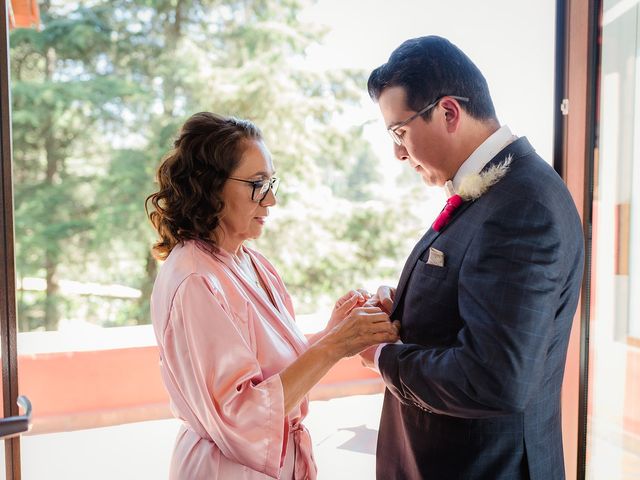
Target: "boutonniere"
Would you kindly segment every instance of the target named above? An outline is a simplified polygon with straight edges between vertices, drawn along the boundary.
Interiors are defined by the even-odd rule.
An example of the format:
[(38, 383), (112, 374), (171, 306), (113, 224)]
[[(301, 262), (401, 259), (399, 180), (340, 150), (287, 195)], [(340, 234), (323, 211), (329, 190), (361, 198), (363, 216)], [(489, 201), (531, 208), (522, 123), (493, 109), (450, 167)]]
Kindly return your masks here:
[(492, 186), (505, 176), (508, 170), (512, 160), (512, 155), (508, 155), (504, 161), (492, 166), (486, 170), (478, 173), (465, 176), (462, 180), (457, 193), (464, 201), (472, 201), (477, 199), (481, 196)]
[(466, 201), (474, 201), (484, 194), (488, 189), (504, 177), (508, 170), (512, 160), (512, 156), (508, 155), (504, 161), (478, 173), (465, 176), (462, 180), (457, 194), (450, 197), (447, 201), (445, 206), (432, 225), (432, 227), (435, 231), (439, 231), (445, 227), (451, 220), (456, 209)]

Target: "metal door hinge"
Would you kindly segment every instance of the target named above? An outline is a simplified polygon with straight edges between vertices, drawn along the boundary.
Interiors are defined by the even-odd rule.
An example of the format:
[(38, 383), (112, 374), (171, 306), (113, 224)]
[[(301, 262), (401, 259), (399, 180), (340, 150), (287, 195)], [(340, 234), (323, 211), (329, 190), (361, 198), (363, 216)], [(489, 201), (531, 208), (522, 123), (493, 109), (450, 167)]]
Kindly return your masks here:
[(569, 112), (569, 99), (566, 98), (562, 100), (560, 107), (562, 115), (567, 116)]

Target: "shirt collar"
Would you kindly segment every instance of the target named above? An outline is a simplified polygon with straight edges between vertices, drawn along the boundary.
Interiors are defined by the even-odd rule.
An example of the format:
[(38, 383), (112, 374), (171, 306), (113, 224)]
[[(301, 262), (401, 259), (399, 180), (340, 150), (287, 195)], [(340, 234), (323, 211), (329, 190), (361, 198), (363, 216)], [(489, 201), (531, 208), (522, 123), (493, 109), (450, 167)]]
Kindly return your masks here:
[(497, 155), (501, 150), (518, 138), (513, 135), (508, 126), (504, 125), (496, 131), (481, 144), (474, 151), (459, 168), (452, 180), (447, 181), (444, 186), (445, 191), (447, 198), (455, 194), (459, 188), (463, 178), (468, 175), (478, 173), (483, 169), (485, 165)]

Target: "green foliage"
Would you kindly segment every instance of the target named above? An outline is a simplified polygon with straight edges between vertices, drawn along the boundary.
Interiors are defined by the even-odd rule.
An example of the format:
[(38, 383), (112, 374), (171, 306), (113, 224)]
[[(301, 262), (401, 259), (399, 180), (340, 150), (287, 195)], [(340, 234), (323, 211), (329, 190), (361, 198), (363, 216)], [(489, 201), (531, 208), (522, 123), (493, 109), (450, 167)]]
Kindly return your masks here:
[[(20, 327), (24, 330), (57, 328), (58, 321), (79, 319), (107, 326), (148, 323), (148, 298), (158, 265), (148, 254), (154, 235), (143, 210), (144, 198), (154, 190), (154, 172), (185, 119), (194, 112), (206, 110), (253, 119), (263, 131), (284, 184), (273, 223), (257, 245), (276, 265), (296, 299), (300, 311), (310, 311), (369, 279), (396, 275), (408, 238), (397, 230), (405, 227), (380, 200), (382, 187), (378, 161), (359, 128), (340, 129), (335, 126), (335, 117), (361, 98), (365, 77), (360, 71), (312, 72), (298, 66), (308, 47), (322, 40), (323, 30), (300, 22), (299, 15), (306, 3), (294, 0), (94, 0), (77, 3), (49, 2), (41, 6), (43, 30), (14, 30), (10, 37), (12, 78), (17, 258), (19, 278), (36, 277), (48, 280), (44, 292), (21, 292), (19, 302)], [(76, 295), (61, 292), (60, 279), (130, 286), (143, 292), (139, 300)]]

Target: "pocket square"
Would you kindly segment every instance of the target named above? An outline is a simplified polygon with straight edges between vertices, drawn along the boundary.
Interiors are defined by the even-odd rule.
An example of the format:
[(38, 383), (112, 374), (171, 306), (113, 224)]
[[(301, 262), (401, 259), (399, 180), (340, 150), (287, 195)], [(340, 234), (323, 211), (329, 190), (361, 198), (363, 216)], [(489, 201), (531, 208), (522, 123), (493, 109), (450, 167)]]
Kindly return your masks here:
[(445, 267), (445, 255), (443, 252), (436, 249), (430, 246), (429, 251), (428, 258), (426, 264), (441, 267)]

